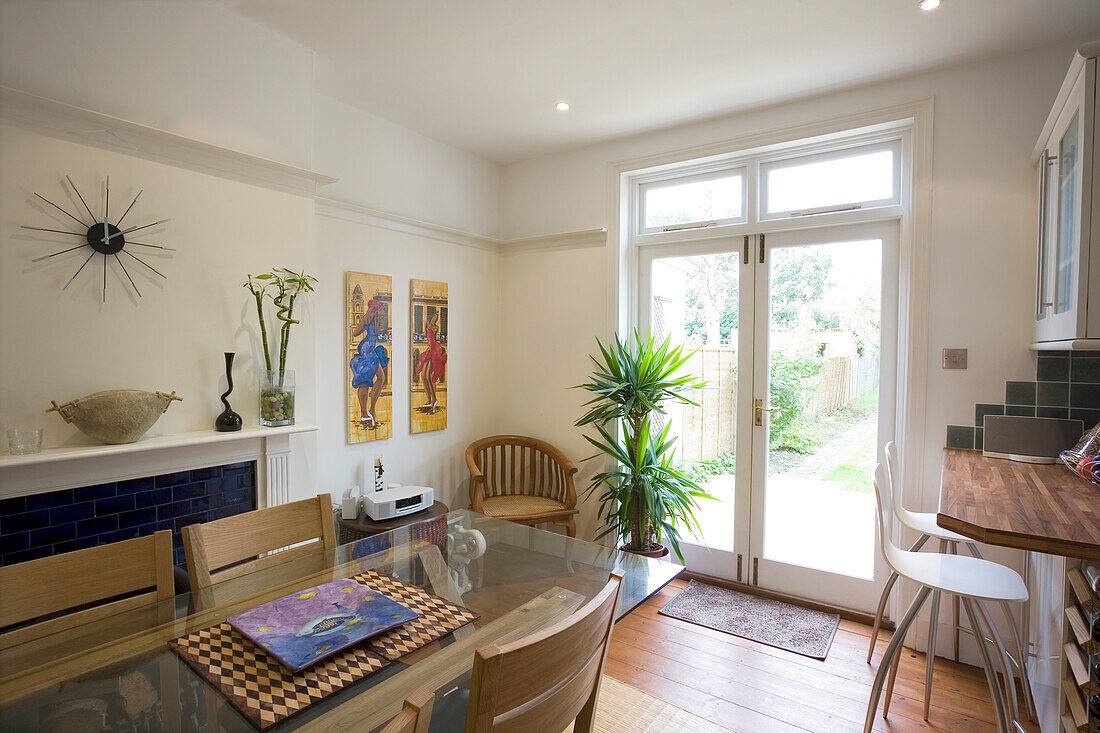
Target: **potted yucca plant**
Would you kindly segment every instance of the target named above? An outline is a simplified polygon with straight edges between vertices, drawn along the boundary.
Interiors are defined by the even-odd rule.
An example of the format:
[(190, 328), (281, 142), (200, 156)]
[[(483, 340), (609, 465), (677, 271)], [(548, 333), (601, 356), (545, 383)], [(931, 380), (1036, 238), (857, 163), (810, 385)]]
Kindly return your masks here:
[(595, 368), (587, 383), (576, 386), (594, 395), (584, 405), (589, 409), (576, 423), (577, 427), (594, 426), (600, 438), (584, 436), (600, 452), (590, 458), (609, 457), (615, 461), (613, 469), (595, 474), (585, 496), (600, 491), (598, 516), (603, 526), (596, 539), (609, 535), (625, 540), (622, 550), (654, 557), (664, 556), (669, 550), (661, 543), (668, 542), (681, 560), (679, 528), (699, 529), (696, 499), (713, 499), (686, 473), (678, 468), (674, 457), (675, 437), (670, 435), (671, 422), (659, 431), (654, 428), (653, 415), (665, 413), (664, 404), (676, 402), (695, 405), (686, 393), (702, 388), (705, 383), (682, 371), (689, 357), (680, 346), (672, 346), (668, 337), (658, 345), (650, 334), (644, 341), (637, 333), (627, 342), (617, 337), (607, 348), (597, 339), (600, 358), (592, 357)]

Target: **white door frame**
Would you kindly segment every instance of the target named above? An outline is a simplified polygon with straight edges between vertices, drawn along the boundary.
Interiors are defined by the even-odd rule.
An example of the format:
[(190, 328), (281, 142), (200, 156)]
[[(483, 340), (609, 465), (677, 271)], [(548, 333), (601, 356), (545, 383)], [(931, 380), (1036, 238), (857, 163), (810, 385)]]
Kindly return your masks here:
[[(898, 222), (882, 221), (767, 234), (763, 248), (756, 251), (753, 387), (752, 400), (760, 399), (768, 407), (769, 353), (769, 313), (771, 252), (778, 248), (879, 239), (882, 243), (880, 342), (880, 377), (878, 415), (877, 460), (884, 460), (882, 449), (886, 442), (895, 438), (895, 424), (898, 329)], [(764, 556), (764, 539), (769, 425), (766, 414), (761, 426), (752, 426), (751, 493), (749, 520), (749, 556), (753, 565), (752, 582), (768, 589), (841, 607), (870, 612), (875, 608), (881, 586), (890, 572), (877, 549), (877, 524), (872, 545), (866, 549), (874, 556), (874, 574), (870, 580), (770, 560)], [(866, 521), (875, 522), (873, 513)]]
[[(754, 278), (755, 274), (753, 255), (756, 251), (757, 236), (738, 236), (653, 245), (641, 252), (639, 262), (638, 321), (642, 330), (650, 329), (652, 262), (664, 258), (736, 253), (739, 259), (739, 318), (738, 341), (735, 357), (737, 362), (737, 379), (734, 410), (735, 428), (735, 454), (738, 458), (735, 476), (734, 513), (728, 520), (734, 524), (734, 547), (729, 551), (681, 542), (680, 548), (687, 566), (696, 572), (739, 581), (738, 574), (747, 579), (749, 499), (750, 473), (747, 468), (752, 446), (751, 412), (743, 406), (750, 404), (752, 399), (753, 337)], [(709, 501), (700, 501), (700, 511), (714, 511)]]

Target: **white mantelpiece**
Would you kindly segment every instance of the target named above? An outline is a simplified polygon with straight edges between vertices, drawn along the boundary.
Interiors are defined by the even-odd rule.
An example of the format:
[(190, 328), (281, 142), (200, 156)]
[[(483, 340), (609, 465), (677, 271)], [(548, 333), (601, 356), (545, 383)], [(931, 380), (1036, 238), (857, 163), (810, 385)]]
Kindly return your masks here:
[(246, 461), (256, 461), (257, 508), (285, 503), (290, 499), (289, 470), (292, 434), (316, 432), (316, 425), (298, 424), (272, 428), (249, 426), (237, 432), (225, 433), (208, 430), (147, 438), (130, 444), (55, 448), (26, 456), (0, 455), (0, 499), (125, 480)]

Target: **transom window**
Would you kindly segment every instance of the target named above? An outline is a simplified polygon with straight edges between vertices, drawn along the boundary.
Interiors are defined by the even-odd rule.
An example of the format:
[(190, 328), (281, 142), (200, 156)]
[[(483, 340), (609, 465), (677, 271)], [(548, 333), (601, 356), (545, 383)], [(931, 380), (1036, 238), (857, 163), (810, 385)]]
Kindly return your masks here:
[(647, 239), (654, 235), (705, 227), (731, 227), (803, 217), (828, 217), (839, 213), (900, 206), (902, 202), (902, 142), (899, 134), (876, 137), (811, 145), (797, 143), (727, 157), (725, 161), (688, 161), (679, 171), (661, 170), (636, 175), (634, 197), (635, 224), (634, 233)]
[(745, 173), (744, 168), (690, 176), (644, 184), (641, 191), (644, 215), (642, 227), (646, 232), (675, 230), (685, 225), (692, 226), (736, 223), (745, 221)]

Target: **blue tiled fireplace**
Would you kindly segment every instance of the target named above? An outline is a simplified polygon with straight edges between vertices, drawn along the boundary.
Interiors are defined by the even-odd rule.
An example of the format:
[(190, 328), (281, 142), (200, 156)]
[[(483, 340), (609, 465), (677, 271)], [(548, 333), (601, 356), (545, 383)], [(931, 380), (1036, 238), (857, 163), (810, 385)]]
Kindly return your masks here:
[(257, 491), (255, 462), (248, 461), (218, 466), (11, 498), (0, 501), (0, 565), (8, 565), (37, 558), (150, 534), (165, 528), (173, 532), (174, 562), (182, 567), (185, 563), (180, 532), (182, 527), (255, 509)]

